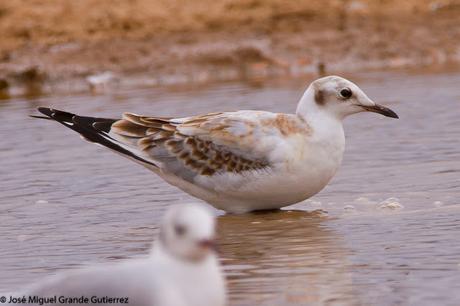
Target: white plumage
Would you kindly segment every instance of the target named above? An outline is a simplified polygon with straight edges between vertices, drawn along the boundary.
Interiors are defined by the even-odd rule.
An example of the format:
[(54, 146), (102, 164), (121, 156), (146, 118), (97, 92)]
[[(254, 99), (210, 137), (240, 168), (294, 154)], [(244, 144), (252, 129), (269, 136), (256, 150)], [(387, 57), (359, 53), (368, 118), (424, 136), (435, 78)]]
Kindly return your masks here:
[(143, 116), (127, 113), (119, 120), (77, 116), (73, 114), (48, 108), (38, 108), (42, 113), (76, 131), (90, 141), (101, 144), (147, 167), (171, 184), (198, 198), (202, 199), (217, 208), (234, 213), (243, 213), (248, 211), (279, 208), (299, 202), (312, 196), (324, 188), (337, 171), (342, 159), (345, 143), (342, 121), (348, 115), (364, 111), (376, 112), (389, 117), (399, 118), (392, 110), (372, 102), (360, 88), (350, 81), (336, 76), (330, 76), (313, 81), (300, 100), (295, 114), (283, 114), (258, 111), (243, 111), (215, 113), (183, 118), (167, 118)]
[[(14, 295), (21, 297), (25, 294), (26, 298), (36, 296), (42, 298), (57, 296), (58, 300), (54, 305), (68, 305), (69, 303), (59, 302), (59, 298), (84, 297), (97, 302), (95, 297), (102, 298), (106, 297), (120, 300), (109, 305), (164, 306), (223, 306), (226, 302), (226, 288), (217, 257), (212, 248), (212, 243), (215, 237), (215, 220), (208, 210), (201, 206), (190, 204), (185, 206), (173, 207), (167, 214), (160, 230), (160, 238), (155, 244), (150, 255), (145, 258), (127, 260), (123, 262), (90, 267), (61, 273), (43, 280), (33, 285), (28, 289)], [(129, 303), (125, 303), (125, 297)]]

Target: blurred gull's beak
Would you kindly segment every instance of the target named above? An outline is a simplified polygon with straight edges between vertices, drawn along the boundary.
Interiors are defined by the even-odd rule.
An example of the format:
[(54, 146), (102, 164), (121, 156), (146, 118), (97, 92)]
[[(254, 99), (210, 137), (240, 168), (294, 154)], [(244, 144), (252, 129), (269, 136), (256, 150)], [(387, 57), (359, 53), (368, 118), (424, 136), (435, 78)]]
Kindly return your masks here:
[(199, 246), (203, 248), (208, 249), (215, 251), (217, 251), (217, 245), (215, 241), (216, 240), (210, 239), (203, 239), (198, 242)]
[(395, 118), (399, 118), (397, 114), (389, 108), (386, 107), (375, 103), (374, 105), (370, 106), (364, 105), (360, 105), (367, 111), (378, 113), (388, 117)]

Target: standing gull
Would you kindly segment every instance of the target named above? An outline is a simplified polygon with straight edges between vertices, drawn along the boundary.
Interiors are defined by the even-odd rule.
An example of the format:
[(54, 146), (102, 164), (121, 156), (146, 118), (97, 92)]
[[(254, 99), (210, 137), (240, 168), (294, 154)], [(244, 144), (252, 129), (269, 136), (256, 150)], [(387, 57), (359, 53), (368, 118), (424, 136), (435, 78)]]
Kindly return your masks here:
[[(205, 207), (194, 204), (183, 206), (175, 206), (168, 211), (160, 228), (159, 240), (154, 246), (151, 253), (147, 258), (127, 260), (123, 262), (92, 267), (62, 273), (39, 282), (26, 291), (26, 297), (48, 298), (56, 296), (58, 300), (53, 305), (76, 304), (62, 299), (82, 296), (88, 298), (89, 302), (78, 304), (99, 304), (122, 305), (151, 306), (224, 306), (226, 302), (226, 291), (225, 282), (213, 246), (215, 235), (215, 219)], [(20, 298), (25, 295), (15, 295)]]
[(342, 120), (349, 115), (365, 111), (375, 112), (388, 117), (398, 118), (395, 112), (374, 102), (355, 84), (339, 76), (328, 76), (312, 82), (298, 104), (296, 114), (288, 114), (246, 110), (231, 112), (221, 112), (181, 118), (153, 117), (124, 113), (121, 119), (112, 119), (85, 117), (45, 107), (37, 109), (47, 117), (39, 117), (55, 120), (79, 133), (87, 140), (107, 147), (147, 167), (169, 183), (198, 198), (202, 199), (217, 208), (234, 213), (242, 213), (255, 210), (276, 209), (305, 200), (322, 190), (334, 175), (341, 163), (345, 145), (345, 140)]

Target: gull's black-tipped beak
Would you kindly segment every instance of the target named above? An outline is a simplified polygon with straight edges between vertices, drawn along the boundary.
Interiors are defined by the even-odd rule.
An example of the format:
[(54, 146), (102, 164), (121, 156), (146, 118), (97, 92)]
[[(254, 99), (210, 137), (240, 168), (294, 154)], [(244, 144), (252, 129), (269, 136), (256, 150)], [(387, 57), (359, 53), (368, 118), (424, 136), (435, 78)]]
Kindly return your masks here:
[(394, 111), (389, 108), (386, 107), (378, 104), (376, 104), (372, 106), (361, 106), (367, 111), (378, 113), (388, 117), (394, 118), (398, 119), (399, 117)]
[(203, 239), (205, 240), (201, 240), (198, 242), (199, 246), (203, 248), (212, 250), (217, 252), (218, 250), (217, 244), (215, 240), (211, 239)]

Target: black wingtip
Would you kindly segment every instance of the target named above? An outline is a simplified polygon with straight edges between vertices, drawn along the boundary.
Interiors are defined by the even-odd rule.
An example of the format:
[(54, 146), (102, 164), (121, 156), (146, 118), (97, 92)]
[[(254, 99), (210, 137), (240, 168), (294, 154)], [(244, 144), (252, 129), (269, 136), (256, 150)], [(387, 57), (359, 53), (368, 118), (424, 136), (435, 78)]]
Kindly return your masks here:
[(37, 110), (51, 119), (55, 120), (62, 123), (72, 123), (73, 119), (76, 115), (75, 114), (64, 111), (59, 110), (47, 107), (38, 107)]
[(43, 114), (49, 117), (51, 117), (52, 113), (53, 113), (53, 109), (52, 109), (48, 107), (38, 107), (37, 110)]
[(29, 117), (34, 118), (43, 119), (50, 120), (54, 120), (51, 118), (46, 116), (34, 115), (29, 115)]
[(127, 156), (143, 164), (148, 164), (157, 167), (155, 164), (138, 156), (126, 148), (116, 140), (107, 134), (110, 132), (111, 125), (119, 119), (102, 118), (79, 116), (72, 113), (46, 107), (38, 107), (37, 110), (47, 117), (41, 116), (31, 115), (31, 117), (52, 120), (54, 120), (75, 131), (81, 135), (85, 139), (91, 142), (100, 144), (112, 150)]
[(45, 116), (35, 115), (29, 115), (29, 117), (34, 118), (50, 120), (55, 120), (52, 118), (53, 110), (54, 109), (47, 107), (37, 107), (37, 110)]

